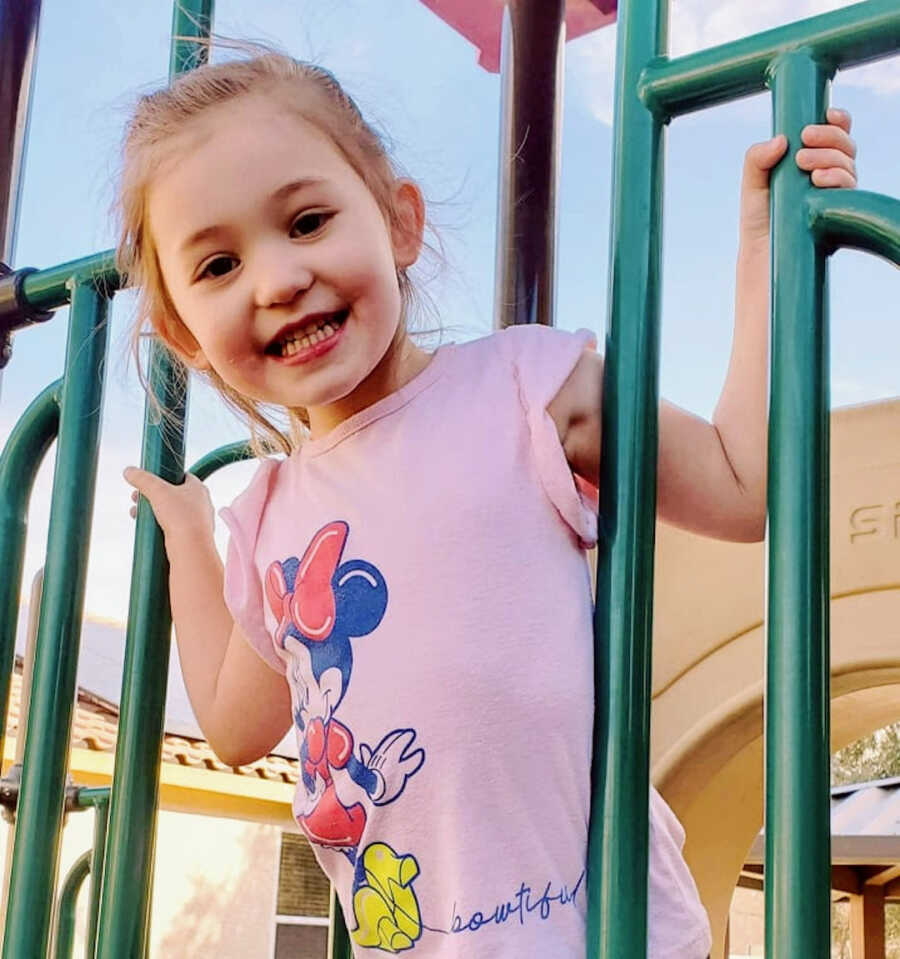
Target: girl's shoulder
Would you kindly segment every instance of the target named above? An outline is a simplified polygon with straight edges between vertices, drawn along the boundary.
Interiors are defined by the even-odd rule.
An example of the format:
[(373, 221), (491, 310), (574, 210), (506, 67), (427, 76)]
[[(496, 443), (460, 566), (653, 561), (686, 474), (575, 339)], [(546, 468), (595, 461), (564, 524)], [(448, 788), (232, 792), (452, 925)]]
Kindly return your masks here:
[(543, 408), (555, 395), (571, 372), (584, 351), (596, 349), (596, 335), (589, 330), (581, 329), (574, 332), (537, 324), (524, 324), (506, 328), (460, 345), (456, 351), (461, 366), (488, 376), (491, 368), (498, 372), (506, 371), (518, 385), (524, 399)]
[(285, 469), (289, 459), (267, 457), (259, 460), (256, 471), (247, 487), (234, 499), (230, 505), (219, 510), (219, 514), (228, 527), (233, 537), (237, 536), (251, 541), (255, 539), (262, 516), (278, 481), (281, 471)]
[(508, 327), (454, 346), (459, 356), (467, 362), (489, 362), (493, 359), (518, 370), (528, 370), (532, 368), (551, 368), (586, 349), (596, 349), (596, 335), (589, 330), (581, 329), (573, 332), (539, 324), (521, 324)]

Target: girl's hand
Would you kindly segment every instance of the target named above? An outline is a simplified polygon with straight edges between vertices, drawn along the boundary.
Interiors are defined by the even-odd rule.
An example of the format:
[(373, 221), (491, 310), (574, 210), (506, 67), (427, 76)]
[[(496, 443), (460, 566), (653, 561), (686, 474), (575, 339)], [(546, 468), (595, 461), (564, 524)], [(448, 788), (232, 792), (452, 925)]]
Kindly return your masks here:
[[(811, 181), (814, 186), (852, 188), (857, 184), (855, 161), (857, 147), (850, 136), (851, 118), (847, 112), (834, 108), (828, 108), (826, 124), (805, 126), (801, 135), (803, 147), (797, 150), (795, 159), (799, 168), (811, 173)], [(782, 133), (770, 140), (751, 146), (745, 157), (741, 194), (741, 243), (768, 245), (769, 227), (769, 173), (784, 155), (787, 148), (787, 139)]]
[[(184, 484), (172, 485), (151, 472), (129, 466), (124, 472), (124, 479), (135, 488), (131, 499), (137, 504), (138, 495), (142, 495), (149, 502), (157, 521), (167, 540), (185, 535), (194, 536), (200, 535), (212, 537), (214, 533), (214, 508), (205, 484), (190, 473), (186, 474)], [(137, 510), (135, 505), (130, 508), (130, 515), (135, 518)]]

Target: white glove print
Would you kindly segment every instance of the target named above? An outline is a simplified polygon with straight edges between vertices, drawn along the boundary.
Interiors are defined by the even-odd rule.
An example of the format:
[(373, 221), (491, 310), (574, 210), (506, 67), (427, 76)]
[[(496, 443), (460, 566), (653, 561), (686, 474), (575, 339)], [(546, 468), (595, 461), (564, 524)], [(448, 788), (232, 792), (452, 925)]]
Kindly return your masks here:
[(420, 769), (425, 760), (425, 752), (421, 748), (409, 751), (415, 739), (415, 731), (411, 729), (393, 731), (386, 735), (374, 749), (364, 743), (360, 745), (360, 754), (364, 766), (375, 774), (376, 784), (370, 795), (374, 805), (386, 805), (398, 797), (404, 790), (407, 780)]

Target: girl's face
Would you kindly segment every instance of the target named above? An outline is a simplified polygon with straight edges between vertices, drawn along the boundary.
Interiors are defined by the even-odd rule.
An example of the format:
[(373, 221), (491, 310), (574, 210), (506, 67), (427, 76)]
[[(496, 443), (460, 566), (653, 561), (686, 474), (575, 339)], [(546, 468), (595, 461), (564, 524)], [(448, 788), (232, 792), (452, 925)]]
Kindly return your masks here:
[(191, 336), (176, 343), (197, 368), (213, 368), (226, 383), (245, 396), (286, 407), (306, 407), (316, 436), (403, 385), (426, 365), (429, 357), (410, 343), (400, 322), (401, 302), (396, 269), (414, 263), (421, 245), (423, 221), (422, 197), (413, 183), (397, 181), (394, 198), (403, 228), (390, 229), (371, 192), (331, 142), (320, 130), (280, 106), (275, 97), (248, 96), (211, 110), (184, 139), (153, 180), (148, 193), (148, 221), (169, 297)]

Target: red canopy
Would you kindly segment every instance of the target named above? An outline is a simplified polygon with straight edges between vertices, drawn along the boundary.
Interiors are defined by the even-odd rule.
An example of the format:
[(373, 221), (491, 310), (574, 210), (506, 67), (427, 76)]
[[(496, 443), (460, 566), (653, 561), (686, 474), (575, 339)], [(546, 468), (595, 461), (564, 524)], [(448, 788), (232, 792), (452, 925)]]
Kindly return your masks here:
[[(431, 10), (479, 49), (478, 63), (488, 71), (495, 72), (499, 71), (502, 13), (506, 0), (420, 0)], [(572, 39), (593, 31), (614, 21), (616, 16), (617, 0), (566, 0), (566, 39)]]

